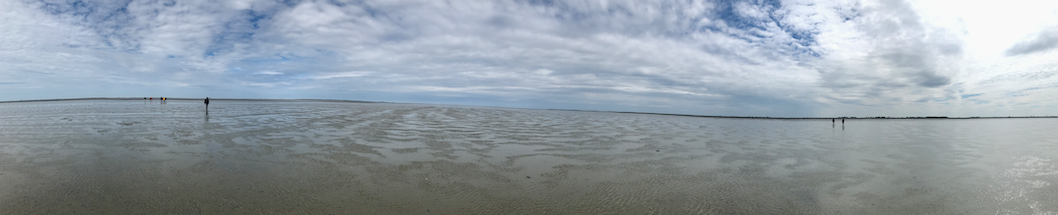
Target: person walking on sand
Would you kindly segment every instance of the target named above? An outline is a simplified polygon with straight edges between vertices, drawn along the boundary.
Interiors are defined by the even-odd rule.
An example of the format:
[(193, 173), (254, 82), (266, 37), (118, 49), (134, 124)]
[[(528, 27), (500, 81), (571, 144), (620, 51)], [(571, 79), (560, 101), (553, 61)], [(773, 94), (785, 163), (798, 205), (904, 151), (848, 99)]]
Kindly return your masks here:
[(207, 97), (204, 102), (206, 106), (206, 110), (208, 111), (209, 99), (208, 97)]

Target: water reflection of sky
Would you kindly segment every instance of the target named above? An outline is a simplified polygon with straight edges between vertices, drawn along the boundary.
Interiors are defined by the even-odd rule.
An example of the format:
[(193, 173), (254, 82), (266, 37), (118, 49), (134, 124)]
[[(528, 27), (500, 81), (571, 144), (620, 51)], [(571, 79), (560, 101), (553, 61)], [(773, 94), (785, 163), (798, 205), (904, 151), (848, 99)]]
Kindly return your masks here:
[(845, 129), (831, 126), (830, 120), (770, 120), (703, 118), (611, 113), (372, 103), (214, 101), (207, 116), (201, 101), (172, 100), (165, 104), (136, 101), (89, 100), (0, 104), (0, 190), (0, 211), (10, 213), (50, 211), (58, 213), (99, 211), (170, 212), (194, 208), (218, 213), (291, 212), (323, 213), (366, 212), (420, 213), (426, 210), (450, 213), (499, 213), (512, 209), (527, 213), (719, 213), (723, 214), (826, 213), (840, 214), (945, 213), (1049, 214), (1058, 211), (1054, 191), (1058, 167), (1053, 155), (1057, 142), (1048, 137), (1054, 129), (1053, 119), (899, 120), (847, 120)]

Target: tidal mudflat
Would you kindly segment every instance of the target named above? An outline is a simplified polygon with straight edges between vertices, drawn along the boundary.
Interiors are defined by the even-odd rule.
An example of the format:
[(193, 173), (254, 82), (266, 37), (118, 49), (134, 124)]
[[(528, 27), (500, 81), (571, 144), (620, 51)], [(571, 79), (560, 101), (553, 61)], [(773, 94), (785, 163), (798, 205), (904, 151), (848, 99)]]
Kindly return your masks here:
[(78, 214), (89, 213), (156, 214), (1056, 214), (1058, 206), (1058, 119), (847, 120), (832, 127), (830, 120), (781, 120), (708, 118), (612, 113), (409, 104), (323, 102), (231, 101), (213, 100), (208, 115), (200, 101), (173, 100), (166, 103), (120, 100), (83, 100), (79, 101), (20, 102), (0, 104), (0, 214)]

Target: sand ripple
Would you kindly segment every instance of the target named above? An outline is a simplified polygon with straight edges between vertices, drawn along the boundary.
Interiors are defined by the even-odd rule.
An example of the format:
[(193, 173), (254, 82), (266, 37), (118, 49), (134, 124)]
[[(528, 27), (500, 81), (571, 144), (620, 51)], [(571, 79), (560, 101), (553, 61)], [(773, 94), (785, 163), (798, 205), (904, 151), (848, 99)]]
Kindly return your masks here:
[(749, 120), (630, 114), (381, 103), (214, 101), (208, 114), (197, 101), (171, 101), (166, 104), (132, 101), (89, 100), (0, 104), (0, 214), (128, 213), (133, 214), (685, 214), (1055, 214), (1057, 210), (1058, 142), (1051, 137), (1057, 123), (1049, 119), (930, 120), (848, 120), (845, 128), (831, 126), (829, 120)]

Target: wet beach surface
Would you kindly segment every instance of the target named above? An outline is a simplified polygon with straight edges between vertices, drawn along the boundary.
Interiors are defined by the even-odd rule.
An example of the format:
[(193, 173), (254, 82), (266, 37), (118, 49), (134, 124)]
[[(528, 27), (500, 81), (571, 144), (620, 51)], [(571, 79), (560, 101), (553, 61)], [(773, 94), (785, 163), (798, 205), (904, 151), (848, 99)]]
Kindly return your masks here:
[(0, 214), (91, 214), (96, 213), (157, 214), (1058, 214), (1058, 119), (892, 120), (847, 120), (832, 127), (830, 120), (779, 120), (706, 118), (656, 115), (409, 104), (320, 102), (236, 101), (212, 100), (208, 116), (201, 101), (173, 101), (84, 100), (0, 103)]

